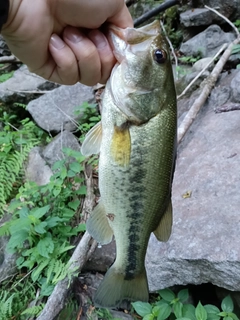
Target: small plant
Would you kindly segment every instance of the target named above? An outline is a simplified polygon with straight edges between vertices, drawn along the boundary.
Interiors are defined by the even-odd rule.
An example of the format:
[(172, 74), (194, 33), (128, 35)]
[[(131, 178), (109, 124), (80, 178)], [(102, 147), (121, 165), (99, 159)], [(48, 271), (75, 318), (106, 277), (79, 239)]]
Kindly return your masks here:
[(143, 320), (163, 320), (168, 319), (175, 320), (173, 319), (182, 320), (239, 320), (237, 316), (234, 312), (234, 307), (233, 302), (230, 296), (225, 297), (221, 303), (221, 307), (222, 311), (215, 306), (210, 304), (203, 306), (200, 301), (195, 308), (192, 304), (186, 303), (189, 297), (188, 290), (186, 289), (181, 290), (177, 295), (169, 289), (159, 290), (159, 296), (157, 301), (152, 304), (144, 302), (136, 302), (132, 303), (134, 310), (141, 316)]
[[(14, 197), (21, 182), (21, 177), (23, 173), (23, 163), (27, 158), (30, 151), (35, 145), (39, 143), (44, 132), (39, 128), (28, 118), (18, 122), (16, 116), (3, 112), (0, 118), (3, 126), (0, 132), (0, 217), (3, 213), (7, 202), (10, 198)], [(15, 122), (17, 122), (18, 127), (17, 128)]]
[(96, 104), (90, 104), (86, 102), (84, 102), (80, 107), (76, 107), (75, 110), (75, 115), (81, 115), (79, 122), (79, 129), (83, 135), (87, 133), (95, 124), (99, 122), (101, 118), (98, 112), (97, 111)]
[(180, 57), (179, 59), (182, 63), (187, 64), (193, 64), (197, 61), (201, 59), (201, 55), (197, 55), (196, 57), (192, 56), (188, 56)]
[(14, 73), (14, 71), (9, 72), (5, 73), (4, 73), (0, 75), (0, 83), (4, 82), (12, 77)]
[(234, 24), (238, 29), (239, 31), (240, 29), (240, 20), (239, 19), (235, 21)]
[(12, 220), (8, 222), (0, 228), (0, 235), (9, 234), (10, 238), (7, 248), (12, 253), (18, 252), (20, 256), (17, 260), (17, 265), (19, 269), (26, 268), (31, 274), (31, 278), (33, 282), (41, 283), (43, 292), (48, 290), (48, 285), (54, 285), (59, 281), (68, 275), (68, 251), (75, 247), (70, 244), (72, 237), (85, 230), (85, 224), (80, 224), (76, 223), (76, 214), (81, 204), (81, 197), (86, 194), (86, 188), (84, 185), (84, 177), (80, 175), (83, 170), (83, 163), (84, 157), (78, 152), (66, 148), (65, 152), (68, 156), (75, 157), (75, 161), (67, 164), (65, 160), (57, 161), (53, 167), (56, 171), (47, 185), (39, 186), (31, 182), (27, 182), (20, 188), (15, 200), (9, 207), (9, 211), (13, 214)]

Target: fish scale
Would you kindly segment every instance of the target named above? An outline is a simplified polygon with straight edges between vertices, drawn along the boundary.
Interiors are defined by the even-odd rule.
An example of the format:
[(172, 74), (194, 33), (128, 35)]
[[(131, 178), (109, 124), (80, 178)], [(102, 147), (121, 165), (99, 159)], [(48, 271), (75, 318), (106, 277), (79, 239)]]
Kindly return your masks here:
[[(105, 244), (111, 241), (114, 234), (116, 244), (116, 260), (106, 274), (95, 295), (95, 305), (111, 308), (117, 306), (125, 299), (148, 301), (148, 286), (144, 262), (148, 243), (152, 231), (160, 241), (166, 241), (170, 237), (172, 221), (171, 190), (176, 153), (176, 131), (177, 125), (176, 96), (169, 53), (167, 44), (160, 30), (159, 22), (155, 22), (139, 29), (128, 28), (124, 30), (110, 26), (110, 36), (118, 61), (106, 86), (102, 101), (102, 121), (88, 133), (82, 147), (82, 153), (86, 155), (100, 152), (99, 165), (99, 188), (101, 196), (100, 202), (93, 211), (87, 223), (87, 230), (98, 242)], [(159, 57), (154, 56), (157, 49), (163, 56), (163, 60), (156, 61)]]

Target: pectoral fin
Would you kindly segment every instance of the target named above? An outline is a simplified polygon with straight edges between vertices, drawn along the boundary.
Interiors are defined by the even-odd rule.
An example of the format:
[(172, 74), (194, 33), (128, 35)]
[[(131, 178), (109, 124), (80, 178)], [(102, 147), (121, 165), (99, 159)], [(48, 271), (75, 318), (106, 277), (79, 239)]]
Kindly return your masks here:
[(172, 224), (172, 203), (170, 198), (170, 200), (168, 206), (157, 228), (154, 232), (155, 235), (158, 240), (160, 241), (167, 242), (171, 234)]
[(81, 147), (81, 153), (85, 156), (89, 156), (93, 154), (97, 154), (100, 152), (100, 148), (102, 139), (102, 127), (101, 122), (99, 122), (92, 128), (90, 130), (86, 135), (85, 139)]
[(114, 126), (114, 131), (112, 139), (111, 148), (111, 152), (112, 160), (117, 164), (124, 167), (127, 167), (130, 161), (131, 149), (131, 139), (129, 130), (129, 126), (126, 122), (125, 124), (119, 127), (120, 126)]
[(109, 224), (104, 205), (100, 202), (94, 209), (91, 214), (86, 224), (86, 228), (89, 233), (95, 240), (101, 244), (106, 244), (111, 242), (113, 236), (113, 232)]

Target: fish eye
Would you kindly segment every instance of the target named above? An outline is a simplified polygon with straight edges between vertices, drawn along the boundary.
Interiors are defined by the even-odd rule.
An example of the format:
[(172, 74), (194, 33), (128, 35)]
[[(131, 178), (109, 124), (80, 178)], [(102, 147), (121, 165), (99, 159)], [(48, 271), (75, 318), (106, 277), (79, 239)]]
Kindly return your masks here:
[(167, 55), (165, 51), (161, 49), (156, 49), (154, 52), (154, 59), (158, 64), (162, 64), (166, 61)]

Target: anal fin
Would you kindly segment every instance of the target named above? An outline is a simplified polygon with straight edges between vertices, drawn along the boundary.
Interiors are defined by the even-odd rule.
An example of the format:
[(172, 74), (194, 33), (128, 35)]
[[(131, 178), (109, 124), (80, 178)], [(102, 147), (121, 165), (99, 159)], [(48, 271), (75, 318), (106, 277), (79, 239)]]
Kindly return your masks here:
[(97, 154), (100, 152), (100, 148), (102, 139), (102, 125), (100, 120), (93, 128), (92, 127), (86, 135), (82, 145), (81, 148), (81, 153), (85, 156), (89, 156), (93, 154)]
[(95, 240), (101, 244), (106, 244), (111, 242), (113, 236), (113, 232), (109, 224), (104, 205), (100, 202), (99, 203), (96, 207), (95, 207), (87, 221), (86, 226), (86, 228), (89, 233)]
[(172, 226), (172, 204), (171, 199), (170, 197), (169, 203), (165, 212), (161, 219), (159, 224), (155, 231), (154, 229), (154, 234), (159, 241), (163, 241), (164, 242), (168, 241), (169, 238), (171, 234)]

